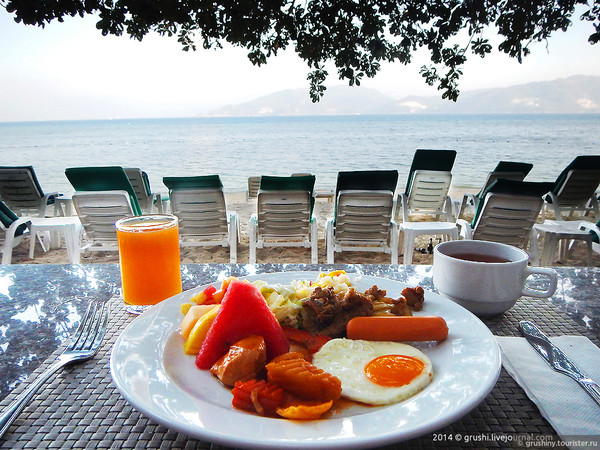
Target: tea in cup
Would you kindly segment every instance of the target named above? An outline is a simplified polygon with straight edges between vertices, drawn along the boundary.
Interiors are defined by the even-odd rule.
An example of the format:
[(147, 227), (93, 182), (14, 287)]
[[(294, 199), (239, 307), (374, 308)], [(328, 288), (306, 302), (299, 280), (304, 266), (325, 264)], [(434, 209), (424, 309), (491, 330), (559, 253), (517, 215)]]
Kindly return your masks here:
[[(467, 240), (457, 240), (441, 243), (435, 247), (433, 263), (433, 283), (439, 292), (477, 315), (490, 315), (502, 313), (512, 307), (521, 296), (547, 298), (554, 294), (557, 284), (557, 273), (553, 269), (528, 266), (529, 256), (525, 251), (509, 245), (489, 241)], [(546, 290), (534, 289), (527, 284), (527, 278), (533, 274), (538, 274), (548, 278), (550, 284)]]

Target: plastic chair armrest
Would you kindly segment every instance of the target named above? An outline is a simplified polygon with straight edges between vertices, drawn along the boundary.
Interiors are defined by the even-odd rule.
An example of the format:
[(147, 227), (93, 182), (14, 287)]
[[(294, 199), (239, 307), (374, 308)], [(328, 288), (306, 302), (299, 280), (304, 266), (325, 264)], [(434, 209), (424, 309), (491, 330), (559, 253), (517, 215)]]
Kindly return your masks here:
[(408, 222), (408, 198), (406, 194), (402, 192), (399, 196), (400, 203), (399, 208), (401, 209), (402, 213), (402, 221), (404, 222)]
[(587, 231), (595, 235), (598, 239), (600, 242), (600, 228), (596, 225), (590, 222), (585, 221), (581, 221), (579, 225), (579, 229), (583, 231)]
[(470, 225), (466, 220), (462, 219), (456, 219), (456, 224), (459, 228), (459, 235), (464, 239), (468, 239), (468, 240), (472, 239), (473, 235), (473, 231)]

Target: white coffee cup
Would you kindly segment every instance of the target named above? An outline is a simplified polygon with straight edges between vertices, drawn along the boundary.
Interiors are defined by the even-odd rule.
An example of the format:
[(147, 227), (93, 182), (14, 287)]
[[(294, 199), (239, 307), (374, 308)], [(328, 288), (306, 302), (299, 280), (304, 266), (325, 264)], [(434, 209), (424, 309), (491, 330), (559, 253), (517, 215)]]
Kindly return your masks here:
[[(433, 283), (439, 292), (477, 315), (490, 315), (502, 313), (512, 307), (521, 296), (547, 298), (554, 294), (557, 284), (557, 273), (553, 269), (528, 266), (529, 255), (525, 251), (509, 245), (494, 242), (473, 240), (457, 240), (441, 243), (435, 247), (433, 262)], [(526, 285), (527, 278), (533, 274), (540, 274), (549, 278), (549, 287), (545, 290), (534, 289)]]

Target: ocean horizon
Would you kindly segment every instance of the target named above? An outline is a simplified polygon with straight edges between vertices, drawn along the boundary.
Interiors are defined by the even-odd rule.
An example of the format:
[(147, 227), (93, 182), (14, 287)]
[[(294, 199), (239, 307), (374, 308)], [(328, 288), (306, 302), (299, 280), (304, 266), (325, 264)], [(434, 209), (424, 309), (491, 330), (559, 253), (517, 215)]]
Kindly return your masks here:
[(263, 175), (289, 175), (293, 173), (313, 173), (317, 176), (316, 189), (334, 189), (338, 171), (398, 169), (399, 175), (398, 189), (404, 189), (415, 149), (452, 149), (457, 151), (452, 183), (454, 187), (481, 188), (488, 174), (500, 160), (529, 162), (535, 166), (526, 179), (532, 181), (554, 181), (563, 168), (577, 155), (600, 154), (600, 114), (574, 114), (436, 115), (419, 115), (277, 116), (91, 120), (44, 122), (0, 122), (0, 152), (3, 166), (33, 165), (44, 191), (68, 193), (74, 191), (63, 173), (67, 167), (116, 165), (127, 167), (138, 167), (147, 172), (154, 192), (166, 192), (162, 177), (220, 174), (226, 192), (242, 192), (246, 190), (248, 177)]

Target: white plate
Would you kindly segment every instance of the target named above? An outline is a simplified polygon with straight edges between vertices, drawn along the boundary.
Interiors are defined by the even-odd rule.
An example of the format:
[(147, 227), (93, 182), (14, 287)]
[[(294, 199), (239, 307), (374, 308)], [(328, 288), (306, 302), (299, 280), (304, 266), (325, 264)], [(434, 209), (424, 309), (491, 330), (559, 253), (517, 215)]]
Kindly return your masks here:
[[(183, 354), (183, 341), (178, 331), (181, 318), (180, 304), (188, 302), (192, 295), (206, 286), (201, 286), (168, 299), (136, 318), (120, 335), (112, 350), (110, 365), (111, 374), (119, 391), (140, 412), (165, 426), (201, 440), (237, 447), (276, 448), (359, 448), (380, 446), (416, 437), (440, 428), (459, 419), (480, 403), (493, 388), (499, 375), (501, 364), (499, 348), (491, 332), (477, 317), (455, 303), (431, 292), (425, 292), (424, 309), (417, 314), (442, 316), (449, 325), (449, 337), (441, 343), (422, 343), (418, 345), (432, 360), (434, 372), (433, 382), (417, 395), (401, 403), (382, 407), (355, 406), (341, 410), (331, 418), (306, 422), (262, 417), (231, 408), (231, 391), (219, 383), (209, 372), (197, 369), (194, 364), (195, 357)], [(392, 297), (398, 297), (406, 284), (386, 279), (362, 275), (355, 284), (361, 291), (376, 284)], [(256, 275), (244, 278), (250, 280), (262, 279), (275, 283), (288, 283), (293, 280), (315, 280), (318, 272), (288, 272)]]

